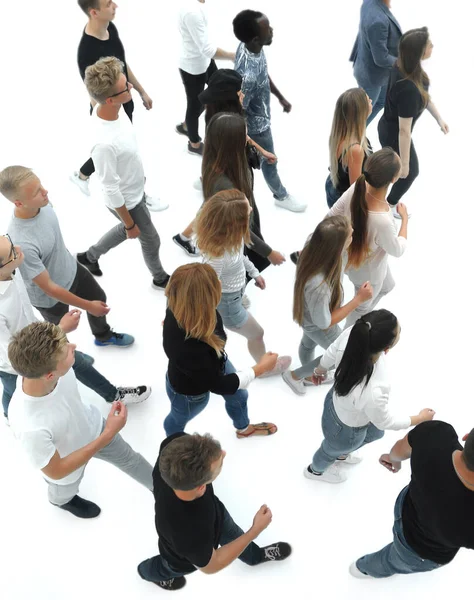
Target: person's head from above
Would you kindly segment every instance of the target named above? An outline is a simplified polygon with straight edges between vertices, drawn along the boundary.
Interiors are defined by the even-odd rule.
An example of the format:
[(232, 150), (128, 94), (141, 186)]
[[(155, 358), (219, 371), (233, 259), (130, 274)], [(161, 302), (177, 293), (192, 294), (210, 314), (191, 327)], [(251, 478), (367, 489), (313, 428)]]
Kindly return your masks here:
[(390, 185), (396, 182), (399, 178), (401, 170), (401, 160), (397, 153), (389, 147), (385, 147), (369, 156), (365, 162), (361, 176), (356, 181), (351, 202), (351, 218), (354, 231), (352, 242), (348, 250), (348, 265), (357, 269), (367, 259), (369, 251), (368, 240), (368, 222), (369, 212), (368, 195), (373, 202), (374, 196), (379, 190), (383, 192), (383, 196), (377, 204), (377, 212), (389, 211), (389, 207), (383, 201)]
[(336, 370), (334, 390), (338, 396), (347, 396), (353, 388), (365, 380), (365, 386), (369, 382), (375, 364), (382, 354), (387, 354), (400, 341), (401, 327), (395, 315), (384, 309), (373, 311), (358, 319), (351, 329), (346, 347), (340, 363)]
[(341, 159), (343, 167), (347, 170), (351, 149), (354, 144), (359, 144), (366, 152), (368, 147), (366, 136), (366, 122), (372, 111), (372, 103), (365, 91), (361, 88), (351, 88), (340, 95), (336, 103), (332, 124), (329, 142), (330, 160), (330, 170), (332, 182), (335, 187), (339, 184), (338, 167), (338, 160)]
[(472, 429), (469, 434), (467, 434), (463, 439), (464, 443), (465, 441), (464, 448), (462, 454), (464, 464), (466, 467), (472, 474), (474, 477), (474, 429)]
[(17, 209), (25, 209), (29, 211), (35, 211), (45, 207), (49, 203), (48, 192), (42, 185), (39, 179), (30, 168), (15, 165), (6, 168), (0, 172), (0, 193), (13, 203)]
[(330, 291), (330, 312), (338, 308), (342, 300), (342, 288), (341, 284), (343, 261), (343, 255), (352, 241), (352, 227), (348, 219), (343, 216), (331, 216), (320, 222), (301, 253), (297, 264), (293, 304), (293, 318), (298, 324), (303, 325), (305, 300), (304, 295), (305, 287), (308, 281), (317, 275), (322, 276)]
[(221, 284), (214, 269), (209, 264), (192, 263), (179, 266), (172, 274), (165, 291), (169, 309), (173, 314), (178, 324), (185, 332), (187, 337), (197, 339), (206, 343), (214, 349), (219, 357), (222, 353), (225, 343), (223, 339), (215, 334), (217, 320), (216, 311), (221, 298)]
[(74, 364), (75, 358), (75, 345), (68, 342), (66, 335), (59, 326), (46, 322), (34, 322), (12, 336), (8, 349), (8, 356), (14, 370), (20, 375), (27, 379), (42, 380), (46, 383), (53, 383), (66, 374)]
[(208, 83), (208, 87), (199, 95), (199, 100), (206, 108), (205, 120), (207, 125), (212, 117), (217, 113), (224, 112), (243, 114), (243, 103), (244, 95), (241, 90), (242, 84), (242, 77), (239, 73), (232, 69), (218, 69), (211, 77)]
[(273, 29), (270, 25), (268, 17), (260, 11), (244, 10), (239, 13), (233, 20), (233, 27), (234, 33), (238, 40), (250, 48), (259, 51), (262, 46), (266, 46), (271, 44), (273, 40)]
[(115, 57), (106, 57), (100, 59), (93, 65), (86, 68), (85, 75), (85, 85), (90, 96), (100, 104), (116, 108), (118, 110), (120, 106), (130, 101), (132, 97), (131, 95), (132, 85), (127, 79), (124, 72), (124, 63)]
[(201, 253), (214, 258), (223, 256), (224, 252), (233, 253), (239, 253), (243, 242), (250, 245), (249, 217), (252, 209), (244, 193), (236, 189), (222, 191), (217, 193), (204, 203), (197, 216), (195, 224), (196, 240)]
[(20, 247), (21, 246), (15, 246), (9, 235), (7, 234), (0, 237), (0, 280), (5, 280), (10, 279), (15, 270), (24, 262), (24, 255)]
[(204, 199), (209, 199), (214, 193), (214, 187), (216, 180), (223, 175), (230, 179), (233, 185), (245, 194), (248, 199), (252, 197), (251, 177), (249, 170), (246, 151), (247, 137), (247, 128), (245, 118), (237, 113), (216, 113), (210, 121), (207, 128), (202, 163), (202, 178)]
[(94, 21), (106, 23), (111, 21), (115, 18), (116, 10), (118, 5), (112, 0), (78, 0), (78, 5), (91, 21)]
[(211, 484), (218, 477), (221, 472), (226, 454), (222, 449), (220, 443), (208, 434), (202, 435), (196, 434), (177, 437), (169, 442), (161, 452), (159, 460), (159, 471), (164, 482), (176, 492), (186, 492), (189, 500), (200, 498), (205, 494), (207, 485)]
[(400, 39), (399, 46), (399, 55), (396, 63), (402, 75), (406, 78), (414, 82), (422, 97), (425, 107), (429, 101), (429, 95), (427, 91), (429, 84), (429, 78), (422, 66), (422, 61), (431, 57), (433, 48), (433, 44), (430, 39), (427, 27), (423, 27), (406, 31)]

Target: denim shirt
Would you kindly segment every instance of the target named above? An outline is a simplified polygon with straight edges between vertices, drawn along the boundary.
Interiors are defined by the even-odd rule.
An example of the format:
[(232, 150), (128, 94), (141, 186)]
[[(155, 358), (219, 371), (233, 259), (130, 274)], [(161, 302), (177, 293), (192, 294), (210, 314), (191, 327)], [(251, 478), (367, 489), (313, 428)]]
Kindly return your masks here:
[(270, 99), (271, 91), (266, 58), (263, 49), (257, 54), (250, 52), (242, 42), (237, 49), (235, 63), (235, 70), (243, 77), (242, 90), (245, 96), (243, 104), (246, 113), (248, 130), (249, 135), (261, 133), (270, 128)]

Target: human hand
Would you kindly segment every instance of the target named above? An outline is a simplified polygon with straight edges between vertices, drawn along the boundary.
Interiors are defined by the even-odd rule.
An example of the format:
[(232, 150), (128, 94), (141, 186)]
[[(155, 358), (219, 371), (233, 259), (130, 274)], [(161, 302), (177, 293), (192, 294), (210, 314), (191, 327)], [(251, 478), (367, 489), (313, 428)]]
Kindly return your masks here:
[(273, 251), (268, 255), (268, 259), (271, 263), (272, 265), (277, 266), (281, 265), (282, 263), (286, 261), (286, 259), (283, 254), (275, 250), (271, 250)]
[(272, 520), (272, 513), (267, 505), (263, 505), (256, 514), (254, 518), (251, 530), (254, 533), (256, 537), (268, 527)]
[(147, 93), (143, 91), (140, 95), (144, 106), (145, 107), (147, 111), (148, 110), (152, 109), (153, 105), (153, 101)]
[(292, 105), (283, 97), (282, 96), (279, 100), (280, 103), (283, 108), (283, 112), (287, 113), (291, 112), (292, 108)]
[(397, 211), (400, 216), (402, 220), (404, 220), (408, 219), (408, 211), (406, 205), (403, 203), (399, 202), (397, 205)]
[(67, 334), (71, 332), (76, 330), (80, 321), (81, 311), (77, 309), (71, 310), (63, 316), (59, 323), (59, 327), (61, 328), (63, 332)]
[(399, 472), (402, 466), (401, 461), (394, 461), (390, 459), (390, 454), (383, 454), (379, 459), (379, 463), (392, 473), (396, 473)]
[(125, 426), (127, 419), (128, 412), (126, 406), (120, 401), (113, 401), (104, 429), (103, 433), (111, 439)]
[(431, 409), (427, 408), (425, 408), (420, 411), (418, 415), (419, 419), (419, 423), (423, 423), (424, 422), (433, 420), (433, 419), (435, 415), (435, 411)]
[(257, 364), (257, 369), (260, 375), (261, 374), (272, 371), (275, 367), (277, 363), (278, 355), (277, 353), (270, 352), (266, 352), (261, 358)]
[(263, 290), (266, 288), (266, 284), (264, 279), (260, 274), (259, 276), (255, 278), (255, 285), (259, 288)]
[(135, 224), (133, 228), (129, 230), (126, 230), (127, 239), (135, 239), (139, 237), (141, 233), (141, 232), (138, 226)]
[(438, 122), (439, 125), (442, 132), (445, 134), (449, 133), (449, 128), (447, 124), (441, 119)]
[(275, 164), (277, 161), (278, 160), (275, 154), (272, 153), (265, 150), (263, 150), (262, 153), (263, 158), (265, 159), (267, 163), (271, 164)]
[(110, 309), (105, 302), (99, 301), (100, 300), (90, 301), (88, 310), (86, 311), (90, 314), (96, 317), (100, 317), (105, 316), (109, 313)]
[(312, 377), (312, 382), (317, 386), (322, 384), (327, 378), (327, 370), (321, 367), (316, 367), (313, 372)]
[(371, 299), (373, 295), (373, 289), (371, 284), (367, 281), (360, 287), (356, 295), (356, 297), (359, 301), (361, 303)]
[(401, 171), (399, 177), (401, 179), (405, 179), (409, 174), (409, 164), (404, 165), (403, 163), (402, 166)]

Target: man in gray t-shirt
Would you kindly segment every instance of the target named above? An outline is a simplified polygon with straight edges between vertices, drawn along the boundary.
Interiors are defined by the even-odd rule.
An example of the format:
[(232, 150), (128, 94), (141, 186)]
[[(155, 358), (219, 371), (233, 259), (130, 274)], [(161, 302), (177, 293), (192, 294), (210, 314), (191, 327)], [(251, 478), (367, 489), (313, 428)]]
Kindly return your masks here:
[(99, 346), (130, 346), (135, 340), (132, 336), (113, 332), (106, 320), (106, 316), (110, 310), (106, 303), (106, 295), (89, 271), (75, 260), (65, 246), (57, 218), (48, 198), (48, 193), (31, 169), (19, 166), (11, 166), (0, 172), (0, 192), (15, 205), (14, 216), (10, 225), (8, 232), (14, 244), (20, 246), (24, 261), (20, 268), (31, 302), (39, 311), (46, 320), (58, 324), (61, 319), (69, 310), (69, 304), (86, 311), (90, 327), (95, 338), (95, 344)]

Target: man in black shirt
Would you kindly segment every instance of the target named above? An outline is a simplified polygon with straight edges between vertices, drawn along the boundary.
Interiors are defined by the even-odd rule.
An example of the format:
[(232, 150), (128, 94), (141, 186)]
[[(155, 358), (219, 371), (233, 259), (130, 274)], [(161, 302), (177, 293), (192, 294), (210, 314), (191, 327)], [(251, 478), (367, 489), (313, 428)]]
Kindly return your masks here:
[(378, 552), (364, 556), (351, 565), (350, 571), (353, 576), (361, 578), (369, 577), (382, 578), (397, 574), (405, 574), (430, 571), (449, 563), (455, 556), (461, 547), (474, 549), (474, 521), (472, 517), (474, 509), (474, 429), (463, 438), (464, 448), (460, 444), (456, 433), (452, 426), (440, 421), (430, 421), (417, 426), (393, 447), (390, 453), (381, 456), (380, 463), (394, 474), (401, 469), (401, 461), (411, 458), (411, 483), (399, 494), (395, 507), (394, 541)]
[(291, 547), (284, 541), (260, 549), (253, 541), (272, 521), (272, 513), (266, 505), (262, 506), (255, 516), (252, 527), (245, 533), (236, 525), (225, 507), (215, 495), (212, 484), (221, 471), (225, 455), (219, 443), (208, 435), (176, 433), (163, 441), (153, 473), (155, 504), (155, 523), (159, 539), (160, 554), (139, 564), (138, 571), (140, 576), (166, 590), (182, 589), (186, 582), (184, 575), (199, 570), (207, 574), (214, 574), (228, 566), (237, 558), (252, 566), (266, 562), (283, 560), (291, 554)]

